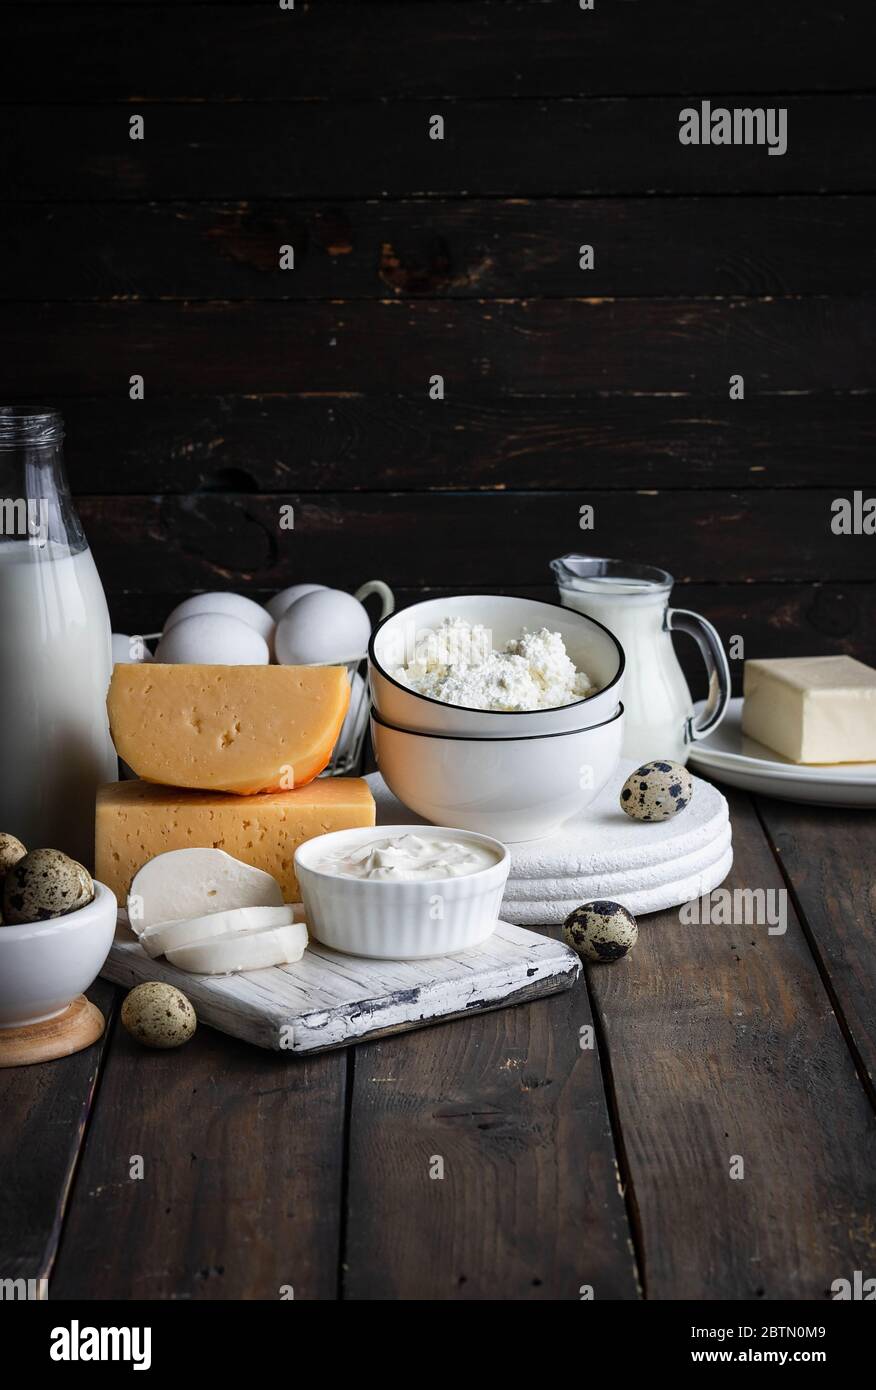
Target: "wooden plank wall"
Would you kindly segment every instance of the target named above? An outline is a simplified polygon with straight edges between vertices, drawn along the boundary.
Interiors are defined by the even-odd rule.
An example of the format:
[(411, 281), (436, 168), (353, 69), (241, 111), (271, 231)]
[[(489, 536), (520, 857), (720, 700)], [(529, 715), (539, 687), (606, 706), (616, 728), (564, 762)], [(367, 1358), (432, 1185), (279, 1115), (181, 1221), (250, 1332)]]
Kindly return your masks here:
[[(598, 0), (592, 12), (566, 0), (301, 0), (289, 11), (272, 3), (66, 3), (4, 5), (0, 325), (6, 393), (57, 399), (68, 417), (70, 473), (120, 629), (153, 630), (176, 599), (203, 587), (239, 588), (257, 597), (306, 577), (350, 587), (380, 574), (410, 600), (427, 589), (549, 593), (548, 558), (573, 548), (664, 564), (682, 581), (676, 597), (745, 639), (745, 655), (847, 651), (876, 663), (873, 538), (832, 534), (830, 502), (872, 486), (876, 416), (876, 169), (872, 156), (876, 109), (867, 0), (737, 0), (732, 4)], [(775, 158), (759, 146), (682, 147), (677, 113), (704, 97), (716, 104), (788, 108), (788, 153)], [(295, 531), (279, 529), (279, 506), (295, 504)], [(595, 532), (578, 529), (581, 504), (595, 506)], [(145, 400), (127, 398), (132, 374), (145, 377)], [(732, 373), (745, 377), (745, 400), (729, 399)], [(129, 140), (130, 116), (144, 116), (145, 139)], [(579, 246), (594, 246), (595, 268), (579, 269)], [(428, 398), (433, 374), (445, 377), (445, 400)], [(282, 245), (294, 246), (295, 270), (278, 268)], [(445, 140), (429, 139), (429, 118), (444, 117)]]

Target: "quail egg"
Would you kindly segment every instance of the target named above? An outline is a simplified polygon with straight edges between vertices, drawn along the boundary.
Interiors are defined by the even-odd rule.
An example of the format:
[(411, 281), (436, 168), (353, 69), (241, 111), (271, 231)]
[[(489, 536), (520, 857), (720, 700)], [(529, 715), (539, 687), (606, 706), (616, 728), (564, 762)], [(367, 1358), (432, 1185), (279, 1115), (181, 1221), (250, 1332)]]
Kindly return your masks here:
[(638, 936), (638, 928), (636, 920), (628, 910), (618, 903), (608, 900), (597, 900), (580, 905), (565, 920), (563, 930), (564, 941), (581, 956), (592, 962), (610, 962), (622, 958), (636, 943)]
[(27, 853), (26, 848), (18, 838), (12, 834), (0, 832), (0, 886), (7, 872)]
[(156, 651), (156, 662), (169, 664), (242, 665), (264, 665), (269, 663), (270, 655), (268, 643), (250, 624), (228, 614), (204, 612), (185, 617), (174, 623), (170, 629), (165, 629)]
[(93, 880), (85, 867), (59, 850), (45, 848), (32, 850), (19, 859), (6, 874), (3, 889), (3, 915), (7, 925), (42, 921), (65, 915), (87, 905), (95, 898)]
[(636, 820), (652, 822), (669, 819), (689, 805), (693, 792), (693, 779), (685, 767), (669, 760), (656, 760), (641, 765), (626, 779), (620, 794), (620, 805), (627, 815)]
[(284, 614), (277, 626), (275, 637), (276, 660), (281, 664), (301, 664), (341, 662), (361, 657), (366, 652), (371, 632), (371, 624), (364, 606), (351, 595), (341, 590), (323, 589), (298, 598)]
[(121, 1014), (122, 1024), (135, 1040), (146, 1046), (159, 1049), (170, 1049), (180, 1046), (190, 1040), (196, 1030), (197, 1018), (191, 1002), (178, 988), (159, 981), (149, 981), (137, 986), (128, 993), (122, 1005)]

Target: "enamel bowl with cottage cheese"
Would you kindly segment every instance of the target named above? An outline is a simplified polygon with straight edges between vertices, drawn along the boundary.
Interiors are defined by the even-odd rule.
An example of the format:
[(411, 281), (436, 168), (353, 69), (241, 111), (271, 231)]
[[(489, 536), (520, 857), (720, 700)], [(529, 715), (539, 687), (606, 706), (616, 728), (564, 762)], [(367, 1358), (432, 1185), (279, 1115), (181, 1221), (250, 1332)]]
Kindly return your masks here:
[(329, 833), (307, 841), (295, 851), (295, 866), (309, 931), (320, 943), (348, 954), (378, 959), (413, 959), (433, 957), (469, 949), (486, 940), (495, 929), (511, 861), (507, 848), (493, 838), (456, 828), (412, 824), (363, 827)]
[(400, 730), (490, 739), (575, 731), (601, 724), (618, 712), (624, 681), (624, 652), (616, 637), (605, 626), (581, 613), (552, 604), (508, 596), (472, 595), (423, 601), (390, 616), (374, 631), (369, 649), (369, 681), (377, 717)]

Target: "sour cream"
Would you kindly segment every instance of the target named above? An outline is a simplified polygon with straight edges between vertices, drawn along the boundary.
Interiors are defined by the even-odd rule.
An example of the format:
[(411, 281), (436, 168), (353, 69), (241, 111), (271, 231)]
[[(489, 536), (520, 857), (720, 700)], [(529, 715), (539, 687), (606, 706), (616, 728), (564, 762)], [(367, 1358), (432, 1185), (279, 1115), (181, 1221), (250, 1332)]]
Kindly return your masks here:
[(353, 849), (326, 856), (316, 864), (315, 868), (352, 878), (395, 881), (433, 880), (460, 877), (490, 867), (498, 862), (496, 855), (487, 848), (476, 843), (412, 834), (379, 839)]

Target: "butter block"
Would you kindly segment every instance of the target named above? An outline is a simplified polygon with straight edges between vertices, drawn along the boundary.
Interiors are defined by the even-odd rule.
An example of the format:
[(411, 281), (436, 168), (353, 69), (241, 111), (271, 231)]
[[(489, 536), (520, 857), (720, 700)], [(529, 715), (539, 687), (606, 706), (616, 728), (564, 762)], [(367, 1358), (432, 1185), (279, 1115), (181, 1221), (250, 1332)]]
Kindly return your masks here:
[(297, 846), (318, 835), (341, 829), (374, 826), (376, 805), (364, 778), (324, 778), (296, 790), (243, 798), (232, 793), (204, 792), (168, 788), (142, 781), (119, 782), (100, 787), (96, 796), (95, 877), (109, 887), (123, 906), (133, 877), (149, 859), (166, 851), (187, 848), (218, 848), (249, 865), (267, 871), (278, 880), (288, 903), (301, 900), (292, 859)]
[(876, 670), (848, 656), (820, 657), (746, 660), (744, 670), (743, 733), (799, 765), (876, 761)]
[(327, 766), (349, 706), (350, 688), (345, 667), (185, 665), (147, 663), (115, 665), (107, 698), (110, 727), (117, 752), (139, 777), (167, 786), (248, 794), (297, 788), (313, 780)]

